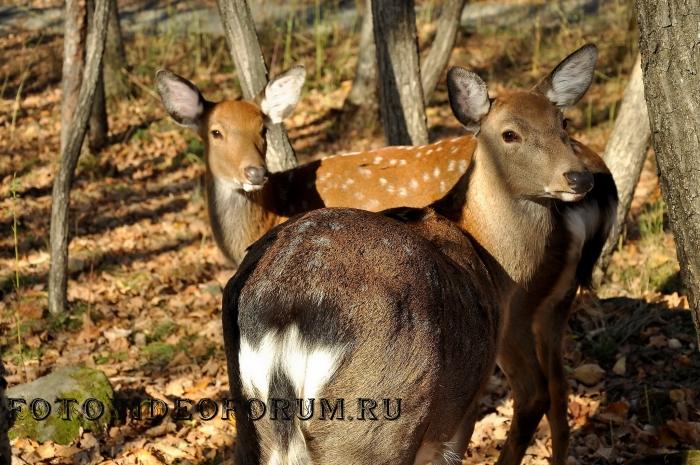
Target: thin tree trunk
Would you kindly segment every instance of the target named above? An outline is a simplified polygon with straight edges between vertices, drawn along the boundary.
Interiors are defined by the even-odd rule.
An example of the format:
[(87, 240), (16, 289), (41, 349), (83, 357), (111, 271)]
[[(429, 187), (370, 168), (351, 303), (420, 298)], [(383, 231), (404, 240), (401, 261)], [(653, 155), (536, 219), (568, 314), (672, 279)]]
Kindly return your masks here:
[(51, 258), (48, 283), (49, 311), (53, 314), (63, 313), (67, 302), (68, 228), (68, 212), (71, 186), (82, 144), (84, 140), (97, 86), (105, 42), (110, 0), (96, 0), (94, 20), (86, 41), (87, 51), (83, 77), (79, 92), (78, 100), (70, 126), (66, 132), (67, 136), (62, 150), (60, 164), (53, 184), (50, 235)]
[(358, 58), (355, 75), (351, 90), (347, 97), (347, 102), (358, 107), (376, 106), (377, 84), (377, 58), (373, 32), (373, 25), (371, 0), (365, 0), (365, 9), (360, 34)]
[(436, 35), (426, 58), (423, 62), (421, 67), (422, 85), (424, 101), (427, 103), (432, 95), (443, 72), (448, 62), (457, 37), (457, 33), (460, 25), (461, 15), (467, 0), (444, 0), (442, 7), (442, 11), (438, 22)]
[(698, 19), (700, 15), (700, 3), (683, 0), (637, 0), (637, 7), (644, 87), (652, 135), (652, 141), (655, 149), (661, 186), (674, 236), (683, 279), (691, 306), (696, 328), (700, 336), (700, 94), (700, 80), (698, 76), (698, 53), (697, 49)]
[[(89, 127), (88, 138), (90, 150), (94, 153), (98, 152), (107, 144), (108, 128), (108, 124), (105, 97), (104, 76), (104, 67), (100, 66), (96, 90), (89, 121)], [(88, 12), (88, 28), (91, 28), (94, 20), (94, 9), (95, 7), (94, 0), (88, 0), (87, 4)]]
[(636, 60), (612, 131), (606, 146), (603, 158), (610, 170), (617, 186), (619, 201), (615, 224), (601, 254), (598, 266), (602, 272), (606, 269), (610, 261), (612, 254), (616, 247), (630, 209), (634, 192), (642, 171), (651, 135), (642, 79), (641, 59), (638, 55)]
[[(217, 0), (218, 7), (223, 24), (224, 33), (238, 73), (242, 92), (245, 99), (253, 99), (263, 90), (268, 81), (266, 65), (261, 50), (250, 10), (245, 0)], [(292, 168), (298, 164), (286, 132), (282, 123), (271, 126), (267, 132), (267, 160), (268, 168), (272, 171), (278, 171)]]
[(420, 145), (428, 142), (424, 101), (422, 91), (417, 41), (414, 2), (407, 0), (372, 0), (374, 36), (383, 38), (376, 41), (376, 50), (378, 67), (380, 111), (386, 139), (389, 145)]
[(84, 64), (85, 54), (84, 43), (87, 25), (87, 0), (66, 0), (64, 36), (64, 53), (62, 71), (62, 92), (60, 145), (62, 153), (67, 140), (69, 127), (76, 109)]
[(89, 130), (88, 137), (90, 150), (93, 152), (98, 152), (107, 145), (108, 135), (108, 123), (105, 96), (105, 88), (103, 76), (103, 69), (100, 69), (93, 103), (89, 123)]
[(110, 12), (104, 58), (103, 57), (104, 83), (106, 95), (107, 97), (125, 98), (131, 94), (132, 90), (124, 70), (128, 68), (128, 64), (123, 39), (119, 15), (118, 5), (116, 0), (111, 0)]

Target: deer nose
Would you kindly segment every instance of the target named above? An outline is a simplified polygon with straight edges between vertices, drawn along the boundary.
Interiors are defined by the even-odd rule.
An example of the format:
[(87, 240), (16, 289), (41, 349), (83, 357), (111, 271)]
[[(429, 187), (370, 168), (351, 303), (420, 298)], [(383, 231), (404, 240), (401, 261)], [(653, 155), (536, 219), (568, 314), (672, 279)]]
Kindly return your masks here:
[(581, 194), (589, 192), (593, 188), (594, 182), (594, 178), (591, 172), (587, 171), (570, 171), (563, 174), (569, 185), (576, 194)]
[(267, 172), (264, 167), (256, 166), (249, 166), (244, 169), (245, 176), (251, 184), (258, 185), (263, 184), (267, 177)]

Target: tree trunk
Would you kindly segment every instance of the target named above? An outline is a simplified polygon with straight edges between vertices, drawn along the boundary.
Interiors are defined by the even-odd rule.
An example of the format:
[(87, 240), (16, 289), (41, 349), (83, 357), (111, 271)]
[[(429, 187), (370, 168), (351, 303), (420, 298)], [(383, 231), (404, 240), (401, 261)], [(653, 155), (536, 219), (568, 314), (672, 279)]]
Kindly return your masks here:
[(421, 82), (418, 52), (414, 4), (413, 0), (373, 0), (372, 5), (374, 36), (383, 39), (376, 41), (376, 51), (378, 67), (380, 111), (386, 139), (389, 145), (419, 145), (427, 143), (427, 126)]
[(5, 373), (4, 367), (0, 359), (0, 464), (5, 464), (9, 465), (11, 462), (11, 450), (7, 434), (10, 426), (9, 409), (5, 392), (7, 385), (6, 381), (4, 377)]
[(110, 0), (96, 0), (94, 20), (86, 41), (87, 52), (83, 76), (77, 103), (70, 126), (66, 132), (67, 136), (62, 150), (60, 164), (53, 183), (50, 234), (51, 257), (48, 282), (49, 310), (53, 315), (63, 313), (67, 302), (68, 228), (68, 214), (70, 190), (82, 144), (86, 134), (88, 121), (96, 91), (104, 48)]
[(347, 102), (355, 106), (360, 107), (376, 106), (377, 76), (377, 58), (373, 32), (372, 5), (371, 7), (372, 0), (365, 0), (365, 9), (360, 33), (358, 58), (355, 75), (351, 90), (347, 97)]
[[(224, 33), (238, 73), (242, 92), (245, 99), (253, 99), (263, 90), (268, 81), (266, 65), (261, 50), (250, 10), (245, 0), (217, 0), (218, 7), (223, 24)], [(275, 171), (290, 169), (297, 165), (297, 161), (286, 132), (282, 123), (271, 126), (267, 132), (267, 161), (268, 169)]]
[(674, 236), (683, 279), (692, 309), (696, 329), (700, 335), (700, 183), (698, 179), (700, 172), (700, 81), (698, 77), (699, 58), (697, 49), (698, 19), (700, 12), (700, 4), (683, 0), (637, 0), (637, 7), (644, 87), (652, 135), (652, 140), (656, 154), (661, 186)]
[(60, 147), (62, 153), (67, 140), (69, 127), (76, 109), (81, 82), (85, 56), (84, 43), (87, 24), (87, 0), (66, 0), (66, 7), (64, 34), (64, 53), (62, 71), (62, 91)]
[(432, 44), (429, 52), (421, 67), (423, 97), (426, 104), (429, 100), (436, 87), (439, 80), (448, 62), (457, 37), (457, 33), (460, 25), (461, 16), (466, 0), (444, 0), (442, 7), (442, 11), (438, 22), (436, 35)]
[[(94, 153), (98, 152), (107, 144), (108, 128), (108, 124), (105, 97), (104, 76), (104, 69), (101, 65), (99, 72), (96, 90), (90, 116), (88, 137), (90, 150)], [(94, 9), (95, 7), (94, 0), (88, 0), (87, 6), (88, 10), (88, 28), (91, 28), (94, 20)]]
[(638, 57), (635, 63), (619, 109), (618, 115), (606, 146), (603, 158), (610, 170), (617, 186), (619, 202), (615, 224), (601, 254), (598, 267), (602, 272), (607, 268), (618, 241), (628, 215), (635, 188), (638, 183), (645, 160), (651, 134), (644, 93), (640, 57)]
[(108, 125), (105, 96), (105, 87), (103, 77), (103, 69), (100, 69), (93, 103), (89, 123), (89, 132), (88, 137), (90, 150), (94, 153), (99, 151), (107, 145), (108, 135)]
[(128, 64), (125, 51), (122, 32), (119, 17), (118, 5), (116, 0), (111, 0), (110, 13), (105, 50), (103, 61), (104, 79), (104, 84), (106, 96), (122, 99), (131, 95), (132, 90), (124, 70), (128, 68)]

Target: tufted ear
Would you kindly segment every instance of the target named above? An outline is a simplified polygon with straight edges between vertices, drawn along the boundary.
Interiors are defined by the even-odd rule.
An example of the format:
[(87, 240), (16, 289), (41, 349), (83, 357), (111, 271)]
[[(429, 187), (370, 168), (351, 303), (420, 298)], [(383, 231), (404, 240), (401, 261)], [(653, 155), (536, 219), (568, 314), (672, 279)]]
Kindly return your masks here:
[(270, 81), (265, 88), (260, 104), (262, 111), (269, 119), (274, 124), (282, 122), (283, 119), (290, 115), (296, 106), (301, 96), (301, 90), (305, 81), (306, 73), (305, 69), (302, 65), (297, 65)]
[(577, 50), (560, 62), (550, 74), (535, 86), (535, 90), (546, 96), (553, 104), (561, 108), (573, 105), (580, 100), (592, 83), (597, 57), (597, 47), (592, 44), (587, 44)]
[(155, 77), (156, 87), (162, 102), (166, 110), (169, 114), (178, 124), (195, 129), (199, 127), (204, 111), (206, 102), (197, 88), (194, 84), (182, 77), (165, 69), (162, 69), (157, 72)]
[(483, 80), (475, 73), (460, 67), (452, 67), (448, 72), (447, 77), (448, 93), (450, 105), (455, 116), (460, 123), (469, 131), (476, 135), (480, 129), (480, 120), (489, 113), (490, 105), (487, 87)]

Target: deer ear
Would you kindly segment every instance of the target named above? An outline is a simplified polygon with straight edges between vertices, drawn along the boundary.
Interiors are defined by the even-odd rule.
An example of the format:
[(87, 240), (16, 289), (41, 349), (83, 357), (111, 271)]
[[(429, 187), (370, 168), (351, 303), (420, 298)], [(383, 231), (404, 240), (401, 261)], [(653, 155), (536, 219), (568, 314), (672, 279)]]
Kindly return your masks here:
[(447, 80), (449, 101), (454, 115), (467, 131), (471, 132), (476, 135), (480, 129), (480, 120), (489, 113), (490, 103), (487, 87), (483, 80), (476, 74), (461, 67), (453, 67), (448, 71)]
[(206, 102), (198, 89), (194, 84), (178, 75), (167, 70), (161, 69), (156, 74), (155, 78), (157, 91), (166, 110), (169, 114), (177, 123), (196, 130), (199, 126), (204, 112)]
[(306, 73), (305, 69), (302, 65), (297, 65), (270, 81), (265, 88), (260, 104), (262, 112), (266, 115), (273, 124), (279, 123), (290, 114), (296, 106), (301, 96), (301, 90), (305, 81)]
[(592, 44), (587, 44), (577, 50), (560, 62), (550, 74), (535, 86), (535, 90), (546, 96), (553, 104), (561, 108), (573, 105), (584, 95), (592, 83), (597, 57), (597, 47)]

